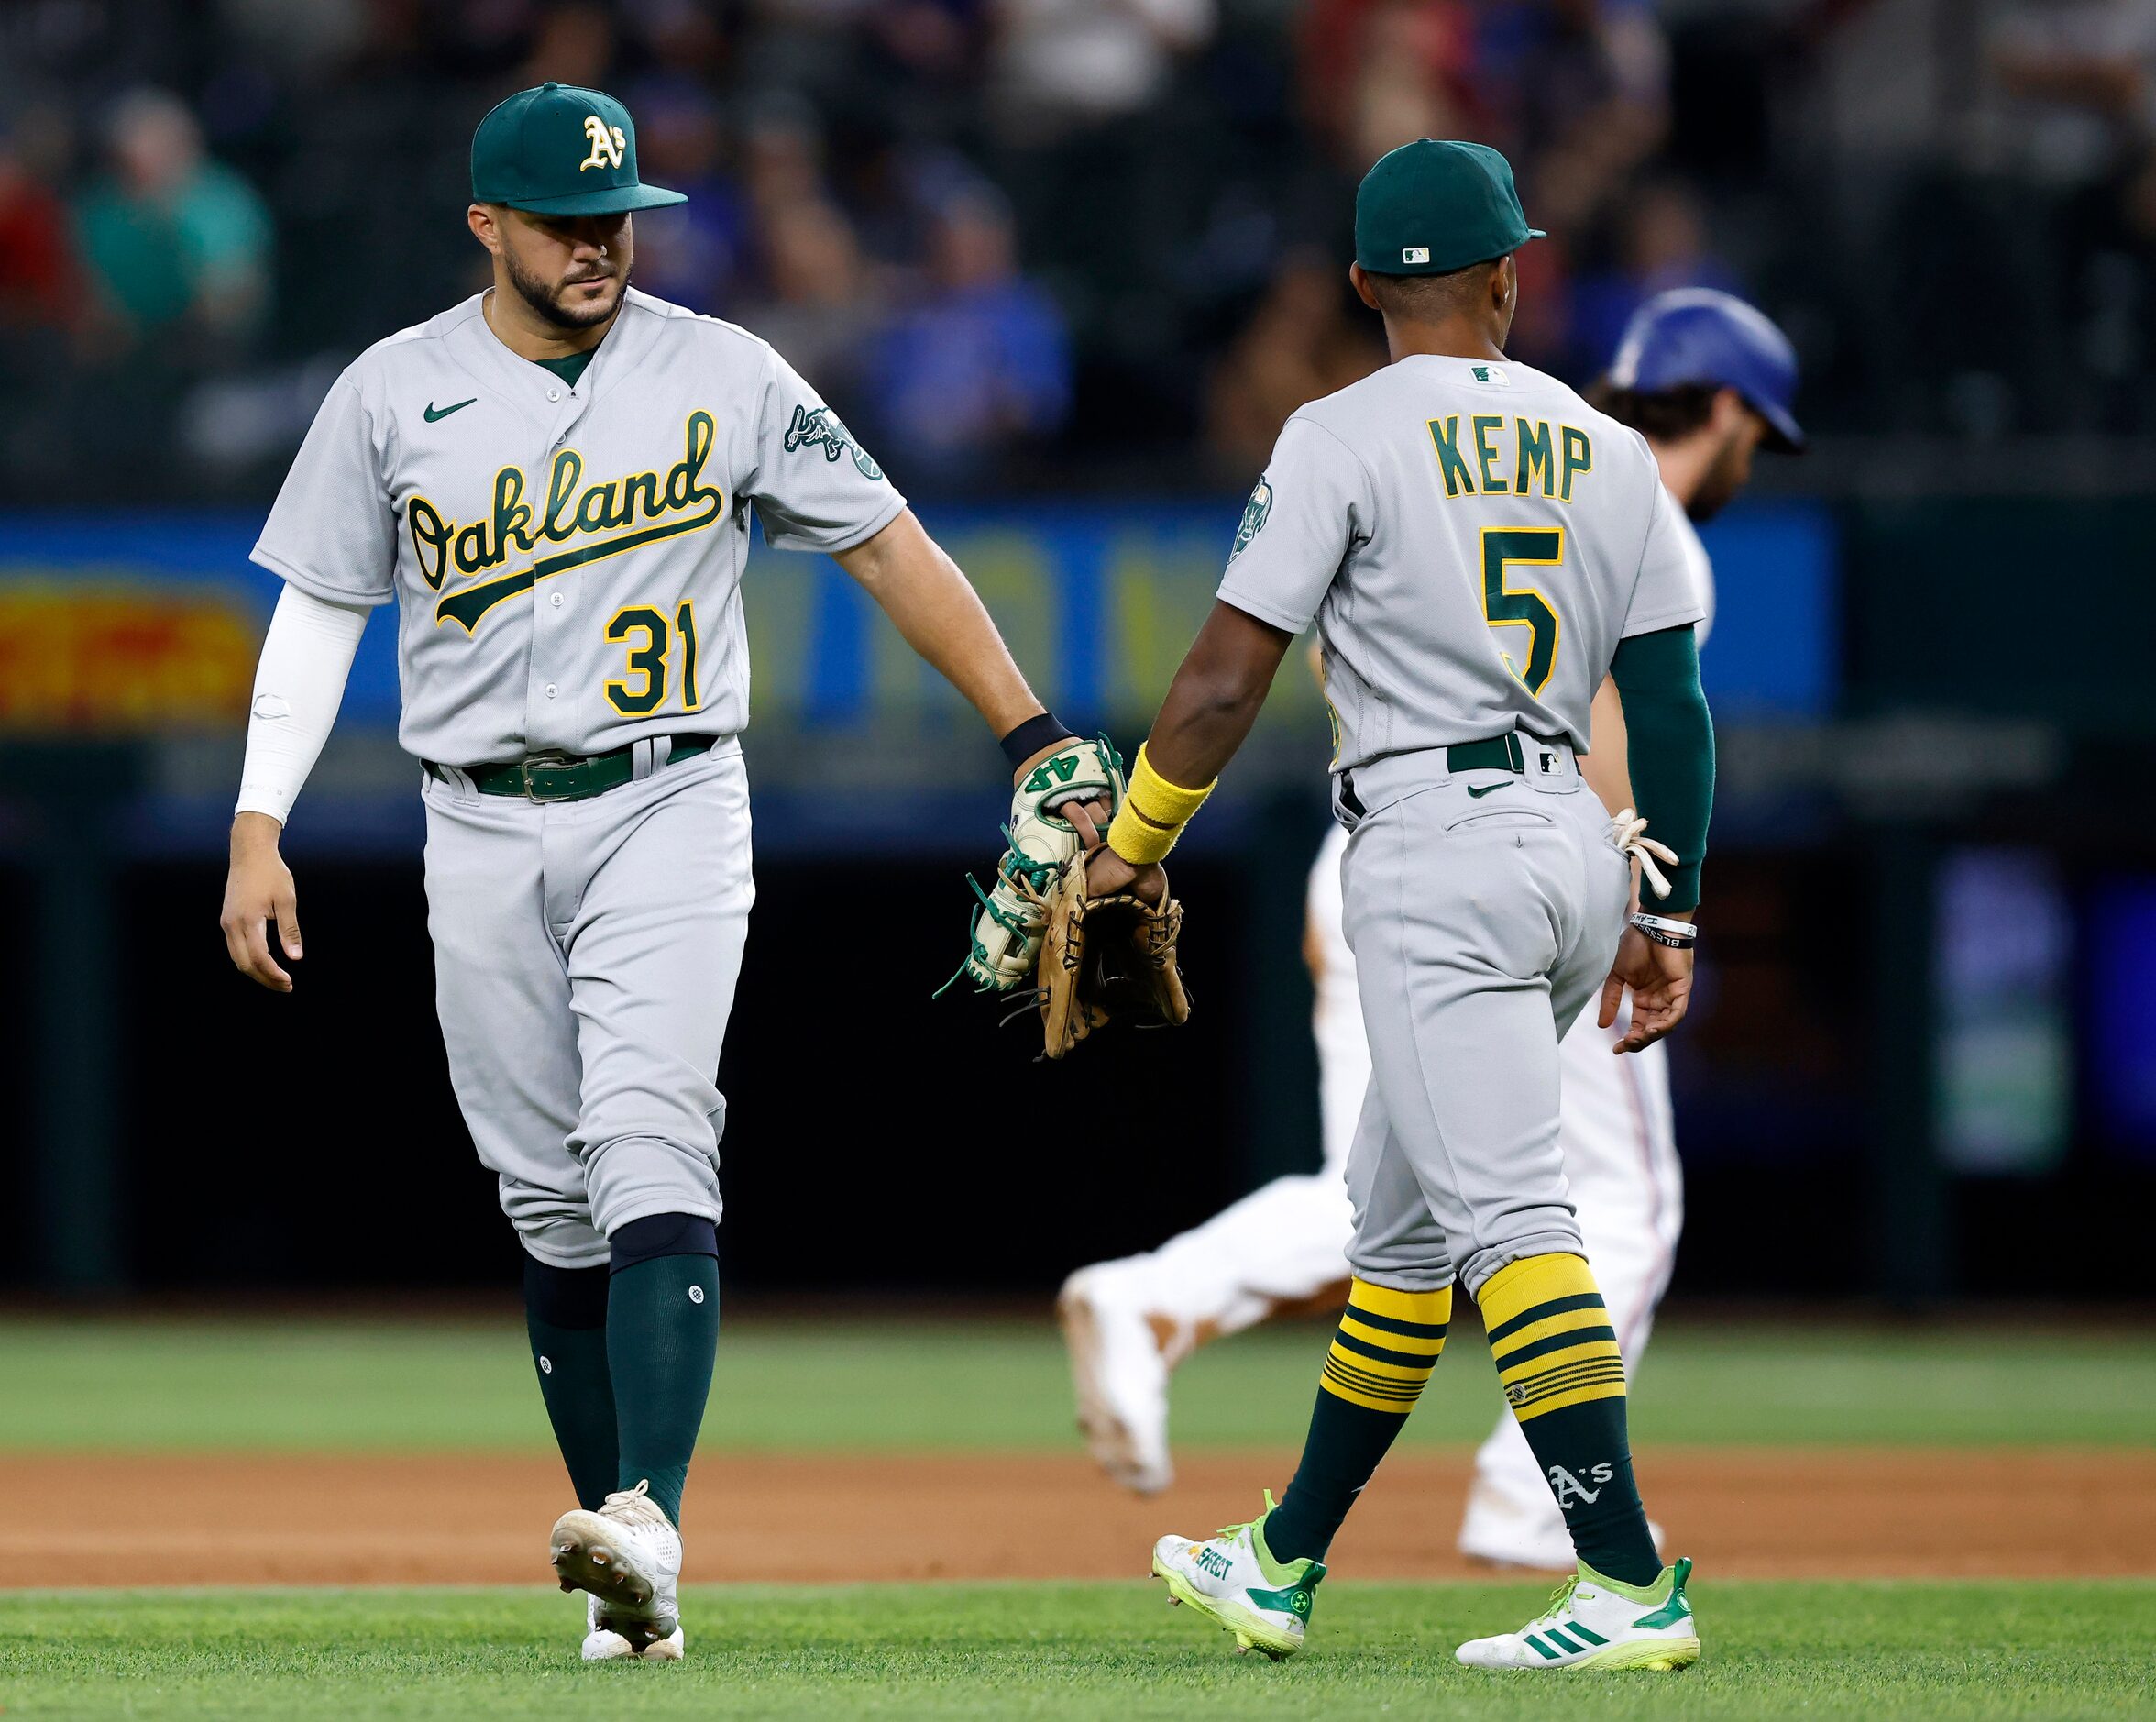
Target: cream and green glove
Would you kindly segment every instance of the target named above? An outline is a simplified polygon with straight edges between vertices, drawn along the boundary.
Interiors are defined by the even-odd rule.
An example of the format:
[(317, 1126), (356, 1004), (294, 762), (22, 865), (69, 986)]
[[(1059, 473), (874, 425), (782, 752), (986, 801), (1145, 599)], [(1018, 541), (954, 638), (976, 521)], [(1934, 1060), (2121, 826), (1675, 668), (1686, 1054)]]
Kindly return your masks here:
[(1050, 895), (1066, 865), (1088, 846), (1080, 828), (1055, 810), (1087, 802), (1106, 802), (1106, 811), (1094, 827), (1096, 840), (1121, 807), (1125, 790), (1123, 761), (1106, 735), (1094, 742), (1071, 741), (1031, 768), (1014, 790), (1010, 818), (1003, 829), (1008, 846), (996, 865), (994, 889), (986, 891), (969, 878), (981, 906), (973, 928), (970, 951), (960, 973), (973, 979), (979, 990), (1005, 992), (1033, 986)]

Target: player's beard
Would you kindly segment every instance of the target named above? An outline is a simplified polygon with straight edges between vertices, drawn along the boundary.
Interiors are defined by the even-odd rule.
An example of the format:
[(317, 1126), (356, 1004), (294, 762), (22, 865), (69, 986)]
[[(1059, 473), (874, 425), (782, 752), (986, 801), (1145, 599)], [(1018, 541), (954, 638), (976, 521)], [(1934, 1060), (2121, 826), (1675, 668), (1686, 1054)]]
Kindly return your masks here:
[(1685, 511), (1695, 524), (1705, 524), (1721, 512), (1742, 491), (1750, 475), (1750, 451), (1742, 430), (1733, 430), (1703, 473)]
[(608, 320), (618, 309), (628, 282), (631, 260), (625, 258), (610, 270), (618, 285), (612, 296), (574, 307), (564, 304), (560, 295), (569, 287), (595, 278), (586, 277), (578, 281), (551, 283), (522, 268), (514, 255), (505, 250), (503, 256), (510, 281), (532, 310), (546, 322), (565, 330), (583, 330)]

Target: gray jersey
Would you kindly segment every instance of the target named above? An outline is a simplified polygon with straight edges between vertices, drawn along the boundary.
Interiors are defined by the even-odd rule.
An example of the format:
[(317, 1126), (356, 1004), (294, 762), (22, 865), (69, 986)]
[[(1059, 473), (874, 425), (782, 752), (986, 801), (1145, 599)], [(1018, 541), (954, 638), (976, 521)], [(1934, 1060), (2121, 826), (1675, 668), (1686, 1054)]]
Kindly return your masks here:
[(1352, 769), (1386, 756), (1494, 736), (1517, 729), (1587, 747), (1591, 701), (1621, 637), (1696, 622), (1703, 614), (1680, 520), (1644, 441), (1555, 380), (1523, 365), (1415, 355), (1302, 409), (1290, 419), (1248, 507), (1218, 594), (1226, 602), (1278, 627), (1299, 631), (1316, 619), (1326, 649), (1327, 692), (1339, 732), (1335, 768)]
[(576, 386), (505, 348), (483, 319), (480, 295), (368, 349), (334, 385), (292, 466), (253, 554), (255, 561), (323, 600), (362, 605), (398, 600), (402, 745), (422, 757), (468, 767), (544, 751), (592, 754), (659, 734), (737, 734), (747, 723), (748, 662), (740, 590), (754, 505), (774, 546), (813, 552), (845, 549), (871, 536), (901, 512), (905, 500), (816, 394), (767, 344), (747, 332), (632, 291)]

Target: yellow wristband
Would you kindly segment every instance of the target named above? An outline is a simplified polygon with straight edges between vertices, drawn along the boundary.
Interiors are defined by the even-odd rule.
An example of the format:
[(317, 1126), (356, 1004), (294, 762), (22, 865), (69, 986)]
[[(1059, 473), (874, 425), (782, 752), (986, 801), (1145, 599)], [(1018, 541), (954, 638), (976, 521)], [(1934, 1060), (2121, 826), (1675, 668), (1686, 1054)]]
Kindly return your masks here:
[(1126, 798), (1149, 823), (1174, 830), (1187, 822), (1210, 795), (1216, 784), (1209, 782), (1201, 789), (1188, 789), (1169, 783), (1153, 767), (1143, 743), (1138, 749)]
[(1140, 866), (1161, 860), (1172, 848), (1184, 824), (1213, 791), (1214, 782), (1195, 790), (1171, 784), (1156, 771), (1141, 744), (1122, 804), (1110, 826), (1106, 843), (1124, 860)]

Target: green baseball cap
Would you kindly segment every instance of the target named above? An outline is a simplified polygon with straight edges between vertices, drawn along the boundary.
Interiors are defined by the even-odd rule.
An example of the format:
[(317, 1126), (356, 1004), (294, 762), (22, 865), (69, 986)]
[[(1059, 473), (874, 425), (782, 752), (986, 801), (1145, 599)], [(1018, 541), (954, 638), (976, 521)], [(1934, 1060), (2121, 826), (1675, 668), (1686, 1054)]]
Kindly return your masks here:
[(1498, 149), (1472, 142), (1423, 138), (1390, 150), (1367, 172), (1357, 192), (1355, 224), (1356, 260), (1366, 271), (1393, 275), (1440, 275), (1502, 257), (1546, 233), (1526, 225), (1510, 164)]
[(614, 214), (687, 202), (685, 194), (639, 182), (633, 124), (625, 107), (612, 96), (593, 89), (549, 83), (512, 94), (489, 111), (475, 132), (470, 156), (473, 201), (500, 204), (538, 214), (564, 215)]

